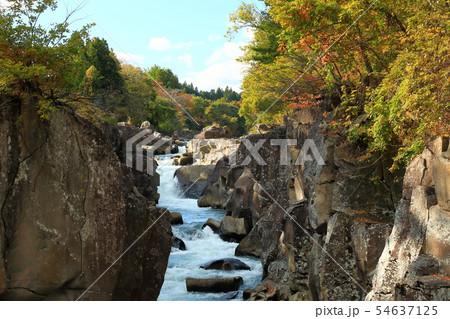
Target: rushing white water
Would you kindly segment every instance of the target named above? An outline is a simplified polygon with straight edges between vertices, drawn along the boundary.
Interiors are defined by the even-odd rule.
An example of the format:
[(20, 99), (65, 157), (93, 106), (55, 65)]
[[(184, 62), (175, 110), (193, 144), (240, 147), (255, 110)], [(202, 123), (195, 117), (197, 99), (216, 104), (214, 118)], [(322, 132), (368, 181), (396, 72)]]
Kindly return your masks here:
[[(199, 208), (195, 199), (180, 198), (181, 192), (173, 175), (179, 167), (171, 165), (173, 155), (158, 156), (158, 167), (157, 171), (160, 175), (161, 180), (159, 190), (160, 196), (159, 207), (167, 208), (171, 211), (181, 212), (185, 224), (172, 227), (173, 234), (185, 242), (187, 250), (183, 251), (173, 248), (169, 258), (168, 267), (165, 276), (165, 280), (158, 299), (163, 301), (174, 300), (182, 301), (191, 300), (221, 300), (226, 293), (199, 293), (187, 292), (185, 281), (186, 277), (201, 278), (219, 278), (241, 276), (245, 282), (240, 289), (254, 288), (261, 280), (262, 274), (262, 267), (259, 259), (247, 257), (237, 257), (251, 267), (251, 271), (233, 271), (205, 270), (199, 268), (202, 264), (214, 259), (225, 258), (233, 258), (237, 243), (230, 243), (224, 241), (208, 227), (202, 230), (201, 227), (208, 218), (214, 218), (220, 221), (225, 215), (224, 211), (208, 208)], [(235, 300), (242, 300), (241, 293)], [(185, 148), (180, 148), (180, 153), (184, 152)]]

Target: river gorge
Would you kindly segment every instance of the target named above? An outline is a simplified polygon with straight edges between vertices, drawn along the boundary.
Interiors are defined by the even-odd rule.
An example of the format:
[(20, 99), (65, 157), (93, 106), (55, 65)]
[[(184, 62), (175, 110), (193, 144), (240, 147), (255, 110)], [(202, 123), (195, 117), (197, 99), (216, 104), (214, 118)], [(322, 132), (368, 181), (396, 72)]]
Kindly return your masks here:
[[(149, 133), (160, 136), (152, 142), (155, 146), (163, 138), (146, 124), (143, 128), (105, 124), (98, 126), (62, 109), (54, 114), (44, 123), (29, 105), (32, 101), (6, 103), (0, 111), (0, 199), (1, 207), (0, 240), (0, 299), (6, 300), (262, 300), (449, 300), (449, 202), (450, 158), (448, 138), (439, 137), (409, 163), (405, 171), (390, 172), (390, 159), (382, 157), (362, 162), (358, 157), (362, 150), (356, 145), (340, 143), (336, 137), (324, 134), (321, 113), (310, 110), (301, 110), (286, 118), (283, 126), (260, 128), (260, 132), (237, 138), (230, 137), (224, 128), (210, 127), (194, 137), (186, 138), (187, 151), (176, 136), (167, 138), (172, 155), (154, 155), (151, 147), (129, 150), (127, 142), (139, 135), (144, 141)], [(231, 278), (237, 284), (214, 293), (202, 291), (201, 285), (188, 292), (187, 279)], [(240, 270), (200, 269), (213, 260), (234, 258), (246, 265)], [(299, 163), (304, 145), (314, 145), (324, 162), (319, 165), (314, 157)], [(147, 171), (128, 164), (128, 156), (146, 155)], [(183, 224), (171, 225), (173, 213), (181, 213)], [(186, 250), (172, 247), (174, 236), (184, 242)], [(202, 225), (210, 218), (217, 220), (216, 230)], [(199, 159), (195, 160), (189, 154), (195, 145), (199, 146)], [(292, 141), (285, 147), (280, 146), (279, 140)], [(228, 144), (236, 144), (234, 151), (229, 148)], [(174, 158), (183, 164), (174, 166)]]

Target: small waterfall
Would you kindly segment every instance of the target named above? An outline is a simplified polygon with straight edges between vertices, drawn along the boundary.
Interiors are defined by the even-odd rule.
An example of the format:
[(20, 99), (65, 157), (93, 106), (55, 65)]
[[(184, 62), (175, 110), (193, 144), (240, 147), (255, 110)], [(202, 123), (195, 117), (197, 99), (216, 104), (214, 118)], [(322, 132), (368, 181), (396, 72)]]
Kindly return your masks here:
[[(208, 218), (214, 218), (220, 221), (225, 215), (225, 211), (208, 208), (198, 208), (196, 199), (179, 198), (182, 193), (177, 184), (176, 180), (173, 176), (179, 166), (172, 166), (172, 159), (174, 155), (158, 156), (158, 167), (157, 171), (160, 175), (160, 185), (158, 189), (160, 196), (159, 207), (169, 208), (170, 211), (178, 212), (183, 215), (184, 224), (172, 227), (173, 234), (185, 242), (187, 250), (183, 251), (173, 248), (169, 259), (168, 268), (165, 275), (165, 280), (158, 299), (164, 301), (175, 300), (179, 301), (196, 300), (220, 300), (226, 293), (201, 293), (187, 292), (185, 282), (186, 277), (203, 278), (226, 277), (240, 276), (245, 280), (241, 290), (253, 288), (261, 281), (262, 273), (262, 267), (259, 259), (248, 257), (238, 257), (244, 262), (251, 267), (251, 271), (224, 271), (199, 269), (200, 265), (214, 259), (234, 257), (234, 251), (238, 244), (224, 241), (208, 227), (202, 230), (201, 227)], [(180, 147), (180, 153), (185, 153), (185, 148)], [(242, 295), (235, 300), (242, 300)]]

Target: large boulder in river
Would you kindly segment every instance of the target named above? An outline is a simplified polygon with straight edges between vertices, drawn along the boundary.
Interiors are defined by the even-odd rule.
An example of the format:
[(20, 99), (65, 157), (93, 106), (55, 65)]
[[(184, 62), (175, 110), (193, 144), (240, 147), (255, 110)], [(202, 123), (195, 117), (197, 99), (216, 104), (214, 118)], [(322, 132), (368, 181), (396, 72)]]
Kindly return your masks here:
[(177, 212), (171, 212), (170, 217), (171, 215), (171, 225), (179, 225), (183, 224), (183, 221), (182, 214)]
[(220, 226), (220, 222), (218, 220), (211, 218), (210, 218), (203, 224), (202, 229), (204, 229), (206, 227), (210, 227), (213, 231), (213, 232), (217, 233), (219, 230)]
[(238, 259), (234, 258), (224, 258), (222, 259), (217, 259), (206, 263), (200, 266), (200, 268), (202, 268), (206, 270), (223, 270), (227, 271), (242, 270), (250, 270), (250, 267), (246, 264)]
[(184, 242), (184, 241), (177, 237), (173, 236), (172, 237), (172, 247), (183, 251), (186, 250), (186, 246)]
[(191, 165), (189, 166), (184, 166), (180, 168), (176, 171), (174, 175), (178, 180), (180, 186), (184, 192), (184, 196), (191, 198), (199, 198), (203, 190), (207, 183), (207, 179), (209, 174), (213, 171), (215, 165)]
[(193, 153), (195, 159), (198, 160), (198, 164), (205, 165), (209, 165), (216, 164), (221, 158), (226, 157), (231, 158), (234, 162), (234, 158), (239, 145), (240, 145), (240, 140), (231, 138), (216, 138), (212, 139), (194, 139), (189, 141), (186, 146), (188, 151), (189, 152)]
[(174, 156), (173, 159), (173, 165), (178, 166), (182, 166), (189, 165), (193, 164), (193, 157), (192, 153), (182, 153), (184, 154)]
[[(161, 216), (162, 211), (151, 206), (152, 191), (147, 198), (140, 193), (138, 179), (125, 180), (128, 170), (124, 168), (115, 152), (121, 149), (118, 127), (110, 130), (114, 132), (117, 149), (95, 125), (71, 113), (61, 110), (52, 112), (48, 120), (42, 121), (35, 108), (35, 101), (18, 99), (5, 104), (0, 96), (0, 200), (2, 204), (0, 228), (0, 300), (76, 300), (84, 291), (83, 300), (107, 300), (114, 299), (141, 300), (156, 300), (162, 284), (170, 250), (170, 224), (168, 215)], [(159, 218), (158, 223), (122, 258), (118, 259), (126, 248)], [(126, 256), (133, 256), (132, 262)], [(109, 271), (102, 273), (113, 264)]]
[(187, 291), (204, 292), (213, 292), (211, 293), (220, 292), (227, 292), (234, 291), (238, 290), (243, 283), (242, 277), (233, 277), (229, 278), (209, 278), (205, 279), (191, 278), (186, 278), (186, 283)]
[(244, 218), (237, 218), (229, 216), (225, 216), (222, 220), (219, 230), (219, 234), (222, 239), (227, 241), (236, 242), (240, 241), (249, 233), (250, 229), (248, 224)]

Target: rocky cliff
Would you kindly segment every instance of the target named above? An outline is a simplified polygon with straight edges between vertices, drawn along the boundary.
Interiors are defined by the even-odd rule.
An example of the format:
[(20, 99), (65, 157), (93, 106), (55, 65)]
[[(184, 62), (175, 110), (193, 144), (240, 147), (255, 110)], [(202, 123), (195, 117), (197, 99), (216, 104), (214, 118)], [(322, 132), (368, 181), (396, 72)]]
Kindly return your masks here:
[[(399, 171), (394, 174), (388, 171), (392, 164), (387, 154), (368, 160), (363, 160), (364, 148), (357, 145), (343, 143), (338, 136), (326, 134), (326, 128), (322, 116), (323, 110), (318, 111), (304, 109), (287, 118), (284, 126), (263, 134), (251, 135), (245, 138), (252, 146), (264, 140), (259, 151), (259, 159), (251, 155), (244, 142), (240, 145), (237, 156), (237, 165), (229, 165), (227, 159), (218, 162), (199, 201), (203, 206), (225, 207), (229, 216), (245, 219), (252, 228), (236, 249), (236, 255), (251, 255), (260, 257), (264, 271), (264, 280), (250, 293), (250, 300), (299, 300), (428, 299), (448, 299), (448, 270), (449, 242), (436, 233), (449, 233), (448, 212), (449, 177), (448, 170), (447, 139), (439, 139), (434, 146), (412, 162), (408, 168), (403, 182), (404, 172)], [(307, 153), (304, 145), (315, 145), (325, 162), (319, 164), (317, 160), (300, 160), (314, 155), (311, 148)], [(281, 139), (295, 140), (287, 148), (287, 158), (283, 164), (283, 146), (271, 145), (271, 141)], [(258, 163), (263, 158), (265, 165)], [(433, 164), (435, 173), (431, 173)]]
[[(90, 287), (82, 300), (108, 300), (112, 299), (153, 300), (157, 298), (162, 283), (170, 249), (170, 218), (151, 205), (157, 200), (156, 187), (157, 182), (154, 178), (125, 167), (118, 158), (123, 147), (120, 133), (111, 127), (109, 133), (110, 140), (97, 128), (89, 122), (63, 110), (53, 112), (49, 120), (42, 121), (33, 107), (34, 101), (13, 101), (1, 103), (0, 116), (0, 204), (1, 209), (0, 232), (0, 300), (75, 300)], [(158, 223), (122, 258), (115, 262), (125, 249), (149, 226), (158, 219)], [(91, 287), (97, 278), (114, 262), (112, 267)]]

